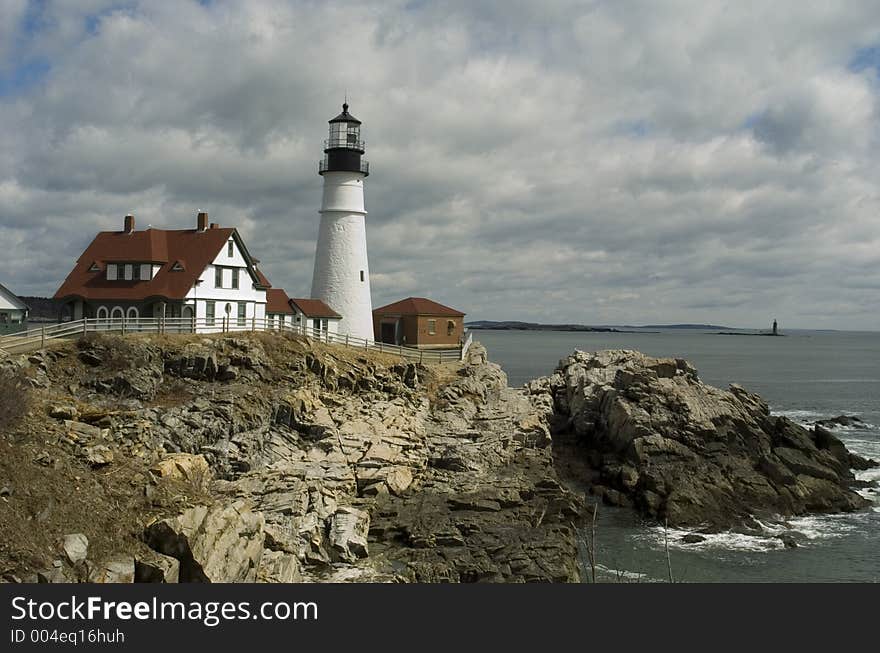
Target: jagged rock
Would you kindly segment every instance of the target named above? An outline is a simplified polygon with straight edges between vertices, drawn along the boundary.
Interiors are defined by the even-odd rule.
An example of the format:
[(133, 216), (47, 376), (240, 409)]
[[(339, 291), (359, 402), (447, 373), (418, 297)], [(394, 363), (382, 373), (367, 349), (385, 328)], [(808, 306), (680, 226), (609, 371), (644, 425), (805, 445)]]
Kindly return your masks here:
[(78, 416), (79, 413), (76, 407), (71, 405), (54, 405), (49, 408), (49, 416), (55, 418), (65, 420), (75, 420)]
[(578, 351), (561, 362), (550, 378), (530, 384), (527, 391), (534, 395), (546, 394), (556, 413), (554, 423), (561, 439), (569, 433), (575, 437), (582, 456), (610, 488), (602, 491), (606, 500), (619, 506), (622, 494), (647, 516), (676, 525), (705, 524), (725, 528), (744, 523), (751, 514), (800, 514), (810, 510), (853, 510), (867, 503), (848, 487), (853, 481), (851, 455), (837, 438), (819, 426), (811, 432), (785, 418), (771, 416), (765, 401), (735, 384), (726, 391), (701, 383), (695, 369), (683, 359), (654, 358), (635, 351), (612, 350), (592, 353)]
[(133, 583), (135, 578), (135, 558), (126, 554), (120, 554), (100, 564), (95, 566), (89, 570), (88, 581), (92, 583)]
[(67, 559), (71, 564), (75, 565), (87, 559), (89, 542), (87, 536), (81, 533), (75, 534), (69, 534), (64, 536), (61, 546), (64, 553)]
[(802, 533), (795, 531), (791, 531), (782, 533), (776, 536), (783, 544), (786, 549), (793, 549), (799, 547), (801, 542), (805, 541), (807, 538)]
[(151, 467), (150, 471), (158, 477), (167, 481), (185, 482), (200, 489), (204, 489), (210, 481), (211, 475), (210, 467), (204, 455), (199, 454), (177, 453), (166, 457)]
[(276, 551), (268, 550), (263, 552), (260, 562), (257, 578), (257, 582), (274, 583), (290, 583), (299, 582), (301, 579), (299, 568), (299, 562), (296, 556), (282, 551)]
[(148, 551), (137, 556), (135, 560), (135, 571), (134, 582), (143, 583), (175, 583), (179, 582), (180, 563), (178, 559), (153, 551)]
[(65, 584), (75, 582), (75, 578), (62, 566), (53, 566), (51, 568), (37, 572), (34, 578), (25, 580), (26, 582), (49, 583), (63, 583)]
[(54, 458), (52, 458), (48, 452), (44, 450), (39, 453), (34, 459), (35, 463), (45, 466), (51, 466), (54, 462)]
[(351, 507), (342, 507), (335, 512), (331, 520), (328, 540), (333, 553), (338, 559), (348, 562), (354, 562), (359, 558), (365, 558), (368, 554), (367, 535), (369, 531), (370, 518), (368, 513)]
[(69, 419), (64, 422), (67, 437), (71, 441), (77, 443), (88, 443), (102, 440), (109, 432), (91, 424), (76, 421)]
[(393, 469), (385, 476), (384, 481), (389, 490), (396, 495), (401, 495), (410, 487), (413, 482), (413, 475), (409, 468), (402, 466)]
[(819, 420), (813, 423), (815, 426), (822, 427), (826, 429), (830, 429), (836, 427), (854, 427), (859, 428), (865, 426), (865, 422), (856, 416), (841, 415), (825, 420)]
[(681, 542), (687, 544), (694, 544), (703, 542), (707, 539), (705, 536), (693, 533), (688, 533), (681, 538)]
[(79, 359), (83, 362), (90, 366), (95, 367), (101, 365), (104, 359), (94, 350), (84, 350), (79, 353)]
[(83, 452), (86, 461), (93, 467), (98, 467), (107, 465), (113, 462), (114, 458), (114, 455), (111, 449), (105, 445), (93, 445), (95, 446), (84, 447)]
[(147, 527), (145, 535), (148, 545), (158, 552), (177, 558), (180, 562), (180, 582), (254, 582), (263, 550), (264, 534), (264, 519), (262, 513), (253, 513), (246, 502), (238, 501), (234, 503), (215, 507), (197, 506), (176, 517), (162, 520)]

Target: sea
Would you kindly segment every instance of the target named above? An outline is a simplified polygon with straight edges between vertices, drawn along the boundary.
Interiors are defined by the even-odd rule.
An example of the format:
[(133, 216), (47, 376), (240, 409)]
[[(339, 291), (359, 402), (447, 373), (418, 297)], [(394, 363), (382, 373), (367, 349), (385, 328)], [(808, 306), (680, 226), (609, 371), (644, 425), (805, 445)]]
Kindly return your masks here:
[[(648, 329), (624, 333), (491, 330), (473, 330), (474, 339), (486, 346), (490, 358), (504, 368), (513, 387), (553, 372), (560, 360), (575, 350), (634, 349), (650, 355), (686, 358), (697, 368), (702, 381), (723, 388), (734, 382), (762, 396), (776, 413), (809, 427), (817, 420), (843, 415), (857, 416), (866, 423), (863, 428), (836, 428), (836, 433), (852, 452), (880, 461), (880, 332), (784, 330), (782, 337), (719, 334), (718, 329)], [(595, 535), (597, 580), (617, 582), (667, 582), (671, 576), (675, 582), (880, 582), (880, 489), (871, 488), (860, 491), (874, 506), (855, 513), (798, 517), (782, 523), (765, 523), (765, 533), (758, 536), (731, 532), (709, 535), (704, 543), (686, 544), (680, 541), (685, 532), (646, 522), (628, 509), (600, 506)], [(799, 531), (804, 537), (799, 547), (787, 550), (776, 535), (787, 530)], [(857, 473), (857, 478), (880, 481), (880, 468)], [(582, 533), (584, 578), (591, 577), (585, 554), (587, 533)]]

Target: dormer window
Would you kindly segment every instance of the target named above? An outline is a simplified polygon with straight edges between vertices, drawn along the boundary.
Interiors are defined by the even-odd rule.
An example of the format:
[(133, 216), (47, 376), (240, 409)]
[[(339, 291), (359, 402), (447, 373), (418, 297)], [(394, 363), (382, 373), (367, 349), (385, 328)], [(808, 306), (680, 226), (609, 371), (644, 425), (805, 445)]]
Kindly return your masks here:
[[(153, 264), (149, 263), (132, 262), (130, 263), (106, 263), (106, 279), (110, 281), (148, 281), (152, 279), (153, 275)], [(89, 271), (96, 271), (99, 269), (96, 262)]]

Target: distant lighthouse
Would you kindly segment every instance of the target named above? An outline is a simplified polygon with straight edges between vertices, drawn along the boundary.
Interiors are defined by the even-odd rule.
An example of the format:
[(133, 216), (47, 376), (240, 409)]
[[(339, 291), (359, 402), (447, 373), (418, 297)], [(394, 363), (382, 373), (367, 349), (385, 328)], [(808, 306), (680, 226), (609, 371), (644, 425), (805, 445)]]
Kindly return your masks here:
[(360, 132), (361, 122), (349, 113), (346, 102), (340, 114), (329, 121), (329, 138), (325, 141), (324, 158), (319, 164), (319, 173), (324, 178), (320, 227), (316, 250), (311, 296), (321, 300), (342, 316), (339, 333), (370, 340), (374, 340), (370, 283), (365, 226), (364, 182), (369, 173), (369, 163), (361, 158), (365, 151)]

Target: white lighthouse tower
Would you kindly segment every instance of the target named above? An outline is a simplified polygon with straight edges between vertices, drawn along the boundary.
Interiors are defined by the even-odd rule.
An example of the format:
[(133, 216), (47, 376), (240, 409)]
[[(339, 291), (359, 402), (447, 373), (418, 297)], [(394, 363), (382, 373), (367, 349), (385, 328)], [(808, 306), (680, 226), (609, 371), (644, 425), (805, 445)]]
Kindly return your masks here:
[(320, 227), (316, 250), (311, 296), (322, 301), (342, 316), (338, 332), (374, 341), (370, 282), (365, 228), (364, 181), (369, 173), (369, 163), (361, 158), (365, 151), (360, 134), (361, 122), (348, 113), (348, 104), (342, 104), (343, 112), (329, 121), (329, 138), (325, 141), (324, 158), (319, 164), (319, 173), (324, 179)]

